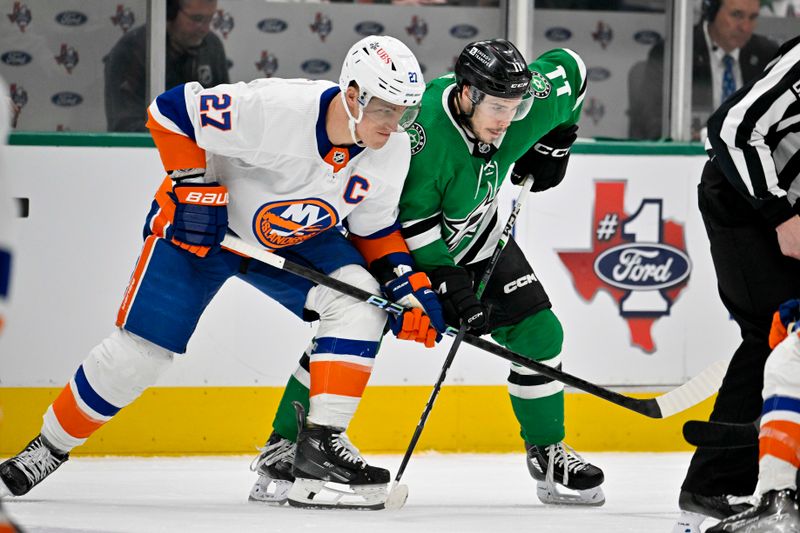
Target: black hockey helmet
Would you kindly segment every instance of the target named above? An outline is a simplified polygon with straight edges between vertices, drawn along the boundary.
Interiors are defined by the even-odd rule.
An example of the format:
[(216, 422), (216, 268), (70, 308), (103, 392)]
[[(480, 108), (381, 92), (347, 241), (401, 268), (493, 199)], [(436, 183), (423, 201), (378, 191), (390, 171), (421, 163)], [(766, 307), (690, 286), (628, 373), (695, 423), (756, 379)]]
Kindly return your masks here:
[(455, 76), (459, 89), (467, 85), (474, 87), (484, 93), (493, 96), (503, 98), (514, 98), (524, 96), (528, 94), (532, 77), (523, 57), (516, 47), (510, 42), (504, 39), (493, 39), (470, 43), (462, 51), (455, 64)]

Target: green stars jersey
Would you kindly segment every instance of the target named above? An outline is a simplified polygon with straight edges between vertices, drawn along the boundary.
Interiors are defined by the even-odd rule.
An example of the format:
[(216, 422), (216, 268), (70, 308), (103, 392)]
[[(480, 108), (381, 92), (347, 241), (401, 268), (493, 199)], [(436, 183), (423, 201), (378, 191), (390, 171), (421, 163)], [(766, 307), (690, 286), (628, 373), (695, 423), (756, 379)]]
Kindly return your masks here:
[(545, 53), (531, 64), (533, 104), (526, 118), (511, 123), (505, 134), (492, 145), (473, 143), (455, 119), (448, 104), (448, 99), (456, 84), (453, 73), (428, 82), (418, 119), (408, 131), (411, 141), (412, 159), (400, 201), (400, 219), (403, 234), (419, 268), (428, 272), (439, 266), (474, 263), (490, 256), (500, 236), (502, 224), (498, 222), (496, 194), (516, 160), (530, 149), (542, 136), (556, 127), (573, 125), (578, 121), (586, 87), (586, 67), (576, 52), (566, 49), (556, 49)]

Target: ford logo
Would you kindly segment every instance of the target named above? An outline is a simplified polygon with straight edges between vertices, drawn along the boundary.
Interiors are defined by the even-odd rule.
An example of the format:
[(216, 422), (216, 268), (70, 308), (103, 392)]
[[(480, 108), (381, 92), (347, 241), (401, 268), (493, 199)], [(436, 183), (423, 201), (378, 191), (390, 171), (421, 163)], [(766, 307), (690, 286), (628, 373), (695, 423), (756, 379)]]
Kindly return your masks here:
[(610, 78), (611, 74), (609, 70), (605, 68), (601, 67), (592, 67), (587, 70), (587, 78), (591, 81), (596, 82), (600, 81), (604, 81)]
[(64, 11), (55, 15), (55, 19), (58, 24), (65, 26), (79, 26), (84, 24), (88, 21), (88, 17), (83, 13), (76, 11)]
[(22, 51), (17, 50), (14, 50), (3, 53), (0, 57), (0, 61), (8, 65), (13, 66), (20, 66), (28, 64), (32, 61), (32, 57), (29, 53)]
[(330, 70), (331, 66), (327, 61), (320, 59), (311, 59), (306, 61), (301, 64), (301, 69), (305, 72), (311, 74), (321, 74), (326, 72)]
[(685, 280), (689, 275), (691, 268), (691, 263), (687, 255), (682, 251), (676, 248), (665, 244), (653, 243), (646, 244), (638, 243), (627, 243), (606, 250), (597, 257), (594, 264), (594, 269), (600, 279), (608, 284), (621, 289), (630, 290), (659, 290), (674, 286)]
[(67, 91), (63, 91), (55, 94), (51, 97), (51, 100), (54, 105), (64, 107), (71, 107), (79, 105), (83, 102), (83, 98), (80, 94), (72, 92)]
[(288, 28), (288, 23), (283, 20), (275, 18), (268, 18), (260, 21), (257, 25), (258, 29), (263, 32), (270, 33), (279, 33), (284, 31)]
[(461, 39), (468, 39), (473, 37), (478, 34), (478, 30), (475, 26), (464, 24), (454, 26), (450, 29), (450, 33), (453, 37)]
[(357, 34), (364, 36), (379, 35), (384, 32), (384, 27), (381, 23), (374, 21), (364, 21), (356, 25), (354, 29)]
[(651, 30), (642, 30), (635, 33), (633, 38), (637, 43), (645, 45), (652, 45), (662, 40), (661, 34), (655, 31)]
[(572, 36), (572, 32), (568, 29), (564, 27), (553, 27), (546, 30), (545, 35), (548, 40), (557, 42), (561, 42), (569, 40)]

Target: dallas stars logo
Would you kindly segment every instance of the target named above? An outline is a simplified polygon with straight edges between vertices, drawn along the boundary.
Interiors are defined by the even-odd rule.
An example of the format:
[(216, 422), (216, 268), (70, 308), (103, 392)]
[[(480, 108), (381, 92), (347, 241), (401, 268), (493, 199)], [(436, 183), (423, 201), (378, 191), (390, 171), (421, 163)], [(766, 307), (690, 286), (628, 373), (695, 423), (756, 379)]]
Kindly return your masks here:
[(532, 72), (531, 88), (531, 92), (535, 98), (546, 98), (550, 94), (552, 87), (549, 81), (545, 76), (538, 72)]
[(426, 141), (426, 136), (425, 131), (422, 126), (415, 122), (407, 131), (410, 139), (411, 151), (412, 156), (417, 154), (424, 148)]
[[(485, 196), (480, 203), (475, 206), (472, 211), (462, 218), (450, 218), (446, 216), (443, 217), (443, 224), (445, 231), (445, 243), (450, 251), (455, 250), (464, 239), (474, 237), (480, 226), (481, 222), (492, 207), (495, 194), (494, 188), (490, 180), (488, 183), (488, 189)], [(497, 172), (497, 165), (495, 161), (483, 166), (481, 173), (491, 177), (491, 174)]]

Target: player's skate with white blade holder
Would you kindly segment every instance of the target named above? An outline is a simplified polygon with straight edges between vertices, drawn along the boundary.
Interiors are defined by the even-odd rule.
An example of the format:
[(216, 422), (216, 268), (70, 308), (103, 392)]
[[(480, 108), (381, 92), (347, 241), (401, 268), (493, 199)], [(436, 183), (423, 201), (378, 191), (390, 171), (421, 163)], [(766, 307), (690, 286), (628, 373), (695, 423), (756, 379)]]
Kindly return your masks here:
[(679, 498), (679, 506), (681, 514), (673, 529), (673, 533), (701, 533), (700, 525), (708, 518), (713, 518), (721, 520), (746, 510), (752, 507), (751, 496), (737, 496), (727, 495), (707, 496), (685, 490), (681, 490)]
[(344, 508), (378, 510), (383, 509), (388, 495), (387, 486), (390, 479), (389, 470), (368, 465), (357, 450), (350, 442), (342, 429), (326, 426), (317, 426), (306, 423), (304, 410), (301, 404), (294, 402), (298, 420), (298, 435), (297, 448), (293, 471), (295, 481), (288, 495), (289, 504), (296, 507), (317, 508)]
[(20, 496), (25, 494), (54, 471), (69, 458), (69, 454), (60, 451), (55, 448), (40, 434), (29, 443), (22, 452), (0, 464), (0, 496)]
[(273, 431), (264, 447), (259, 449), (261, 453), (254, 459), (250, 466), (251, 470), (258, 473), (258, 478), (250, 491), (249, 500), (274, 505), (286, 504), (289, 491), (295, 479), (292, 471), (296, 450), (296, 443), (282, 437), (277, 432)]
[(785, 489), (783, 490), (773, 490), (764, 494), (756, 505), (738, 514), (728, 517), (706, 531), (706, 533), (800, 533), (800, 514), (796, 500), (797, 496), (795, 490)]
[[(546, 504), (567, 505), (600, 506), (605, 503), (605, 497), (601, 485), (604, 480), (604, 475), (601, 469), (587, 462), (571, 448), (563, 443), (559, 442), (548, 446), (537, 446), (526, 443), (527, 457), (526, 461), (530, 474), (537, 482), (537, 495), (541, 502)], [(565, 493), (562, 488), (570, 489)]]

